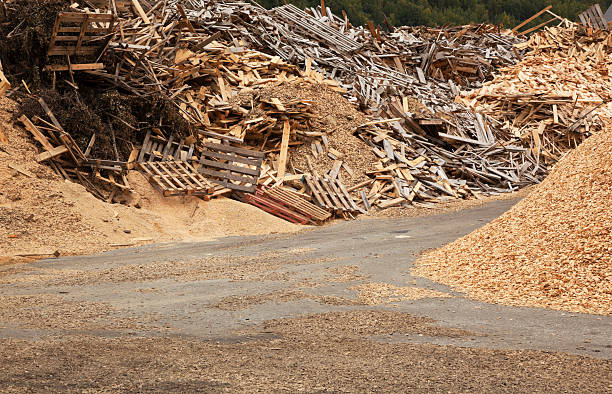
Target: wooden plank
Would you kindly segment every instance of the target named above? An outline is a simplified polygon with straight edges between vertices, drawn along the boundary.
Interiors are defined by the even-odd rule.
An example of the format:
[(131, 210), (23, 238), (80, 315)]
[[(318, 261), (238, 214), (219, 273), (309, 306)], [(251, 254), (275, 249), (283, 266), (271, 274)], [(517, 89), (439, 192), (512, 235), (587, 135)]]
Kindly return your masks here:
[(342, 208), (347, 211), (352, 211), (352, 208), (348, 202), (338, 188), (333, 180), (326, 179), (324, 182), (327, 182), (334, 193), (342, 205)]
[(256, 188), (256, 184), (251, 184), (251, 186), (248, 186), (240, 184), (236, 184), (232, 183), (227, 180), (223, 179), (213, 179), (215, 178), (209, 180), (214, 183), (215, 183), (230, 189), (233, 190), (251, 193), (255, 192)]
[(281, 145), (281, 149), (278, 162), (278, 169), (277, 178), (283, 178), (285, 174), (286, 170), (287, 159), (289, 142), (290, 132), (290, 125), (288, 120), (285, 120), (283, 126), (283, 131)]
[(344, 211), (346, 211), (346, 209), (342, 203), (340, 201), (332, 189), (328, 182), (327, 183), (325, 179), (320, 179), (320, 183), (327, 194), (333, 202), (332, 207)]
[(260, 173), (260, 169), (254, 169), (246, 167), (243, 167), (236, 165), (228, 163), (223, 163), (218, 161), (214, 161), (201, 158), (199, 162), (201, 165), (230, 171), (252, 176), (259, 177)]
[(314, 187), (311, 177), (305, 175), (304, 180), (310, 189), (313, 195), (319, 204), (319, 205), (324, 207), (328, 207), (328, 205), (326, 204), (318, 190)]
[(354, 211), (358, 211), (362, 213), (366, 213), (364, 211), (360, 209), (351, 196), (344, 185), (338, 180), (337, 179), (336, 183), (341, 192), (345, 197), (346, 201), (347, 200)]
[(232, 161), (237, 163), (241, 163), (257, 167), (258, 166), (259, 160), (251, 158), (246, 158), (241, 156), (231, 155), (224, 153), (215, 152), (204, 149), (202, 152), (202, 156), (205, 156), (209, 158), (216, 158), (216, 159)]
[(242, 182), (249, 184), (256, 184), (257, 179), (253, 177), (243, 176), (226, 172), (218, 171), (203, 167), (199, 167), (198, 170), (199, 173), (214, 177), (231, 180)]
[(9, 168), (13, 169), (26, 176), (32, 178), (36, 177), (35, 176), (34, 174), (18, 165), (11, 163), (9, 163), (8, 166)]
[(265, 153), (257, 151), (226, 145), (217, 144), (208, 142), (204, 144), (203, 143), (204, 147), (215, 150), (225, 152), (230, 152), (240, 154), (244, 156), (250, 157), (263, 158), (265, 157)]
[(552, 8), (552, 5), (547, 6), (547, 7), (535, 14), (531, 17), (521, 23), (512, 29), (513, 32), (517, 32), (520, 28), (527, 24), (541, 15)]
[(134, 8), (145, 24), (149, 25), (151, 22), (138, 0), (131, 0), (132, 4)]
[(49, 141), (31, 121), (24, 114), (18, 119), (23, 123), (25, 127), (42, 146), (46, 150), (50, 151), (50, 150), (54, 149), (53, 145)]
[[(73, 64), (69, 67), (74, 71), (91, 70), (95, 70), (104, 69), (104, 63), (84, 63), (82, 64)], [(44, 68), (45, 71), (53, 71), (57, 72), (70, 70), (68, 65), (46, 65)]]
[(148, 130), (146, 135), (137, 160), (138, 162), (142, 162), (144, 159), (145, 154), (149, 152), (147, 150), (148, 148), (151, 136), (151, 130)]
[(387, 200), (380, 203), (378, 205), (379, 208), (384, 209), (398, 205), (406, 201), (407, 200), (403, 197), (398, 197), (398, 198)]
[(60, 146), (50, 149), (52, 150), (47, 150), (39, 154), (35, 157), (35, 160), (40, 163), (53, 158), (59, 156), (64, 153), (68, 152), (68, 148), (64, 145), (60, 145)]

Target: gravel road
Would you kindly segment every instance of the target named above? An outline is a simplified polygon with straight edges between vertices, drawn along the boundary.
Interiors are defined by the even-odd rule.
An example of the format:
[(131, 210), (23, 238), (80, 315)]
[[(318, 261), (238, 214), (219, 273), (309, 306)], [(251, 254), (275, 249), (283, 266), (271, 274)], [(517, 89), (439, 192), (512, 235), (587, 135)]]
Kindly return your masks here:
[(293, 235), (225, 238), (210, 242), (165, 244), (111, 251), (97, 255), (43, 260), (27, 265), (0, 266), (0, 391), (215, 391), (296, 391), (321, 392), (388, 391), (500, 392), (539, 391), (568, 392), (612, 392), (612, 318), (532, 308), (499, 306), (470, 300), (446, 287), (410, 274), (412, 263), (422, 251), (444, 245), (493, 219), (510, 207), (514, 201), (498, 201), (474, 209), (428, 217), (404, 219), (366, 219), (307, 230)]

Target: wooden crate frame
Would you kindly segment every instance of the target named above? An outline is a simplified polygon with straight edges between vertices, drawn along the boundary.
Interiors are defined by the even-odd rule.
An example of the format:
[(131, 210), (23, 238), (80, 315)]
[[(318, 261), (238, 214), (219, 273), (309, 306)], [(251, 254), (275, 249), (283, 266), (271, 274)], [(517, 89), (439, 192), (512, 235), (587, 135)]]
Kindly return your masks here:
[(204, 175), (213, 182), (233, 190), (250, 193), (254, 193), (257, 186), (257, 181), (260, 175), (262, 162), (265, 156), (265, 153), (227, 145), (211, 143), (205, 143), (201, 155), (199, 162), (198, 172)]
[(97, 55), (106, 45), (105, 37), (111, 34), (114, 28), (115, 22), (115, 17), (110, 14), (100, 14), (73, 12), (60, 12), (56, 19), (53, 32), (48, 51), (48, 56), (90, 56)]
[(164, 196), (187, 195), (193, 195), (206, 196), (214, 194), (217, 189), (207, 179), (198, 174), (194, 167), (187, 162), (179, 161), (167, 161), (163, 162), (143, 162), (138, 165), (139, 169), (148, 177), (150, 183), (160, 190)]

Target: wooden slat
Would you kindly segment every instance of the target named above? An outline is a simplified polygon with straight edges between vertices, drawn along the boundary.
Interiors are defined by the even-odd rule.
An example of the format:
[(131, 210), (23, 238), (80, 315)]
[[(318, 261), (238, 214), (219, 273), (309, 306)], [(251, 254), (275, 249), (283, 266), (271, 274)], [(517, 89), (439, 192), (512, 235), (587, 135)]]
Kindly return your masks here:
[(242, 182), (250, 184), (255, 184), (258, 178), (254, 177), (244, 176), (236, 174), (225, 172), (218, 171), (201, 166), (198, 168), (198, 172), (206, 175), (235, 181)]
[(283, 130), (281, 144), (281, 148), (278, 163), (278, 173), (277, 178), (283, 178), (285, 174), (286, 170), (287, 159), (289, 142), (290, 132), (290, 125), (288, 120), (285, 120), (283, 126)]
[(251, 150), (227, 145), (223, 145), (214, 143), (204, 143), (204, 147), (215, 150), (223, 152), (230, 152), (239, 154), (248, 157), (265, 158), (265, 152), (255, 151)]
[(254, 169), (246, 167), (242, 167), (237, 165), (215, 161), (204, 159), (200, 159), (200, 164), (207, 166), (239, 173), (258, 177), (260, 173), (259, 169)]

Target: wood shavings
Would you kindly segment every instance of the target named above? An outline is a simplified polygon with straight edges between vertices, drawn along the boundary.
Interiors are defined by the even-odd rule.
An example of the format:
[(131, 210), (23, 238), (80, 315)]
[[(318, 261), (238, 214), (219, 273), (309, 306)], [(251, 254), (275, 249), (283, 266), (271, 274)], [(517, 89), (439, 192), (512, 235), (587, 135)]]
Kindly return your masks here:
[(366, 305), (372, 305), (389, 304), (409, 300), (417, 300), (425, 298), (446, 298), (453, 297), (452, 295), (435, 290), (415, 287), (400, 287), (385, 283), (367, 283), (349, 288), (359, 292), (358, 298), (360, 302)]
[(484, 227), (426, 256), (416, 263), (415, 274), (449, 285), (475, 299), (499, 304), (543, 307), (576, 312), (612, 315), (612, 210), (609, 205), (612, 200), (612, 124), (608, 123), (606, 129), (594, 135), (560, 161), (546, 180), (527, 197), (502, 216)]

